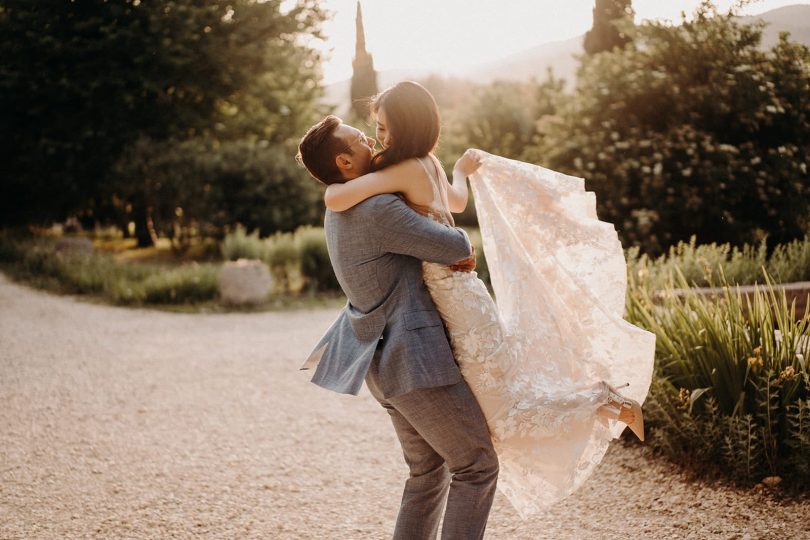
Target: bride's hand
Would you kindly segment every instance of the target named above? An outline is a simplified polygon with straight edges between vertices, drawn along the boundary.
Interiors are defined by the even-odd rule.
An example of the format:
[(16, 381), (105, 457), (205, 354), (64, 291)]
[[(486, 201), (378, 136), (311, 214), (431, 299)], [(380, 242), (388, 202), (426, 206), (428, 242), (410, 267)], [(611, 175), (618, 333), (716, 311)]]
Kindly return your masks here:
[(466, 178), (476, 172), (481, 165), (481, 159), (477, 152), (469, 148), (455, 163), (454, 170), (460, 173)]
[(457, 272), (471, 272), (475, 270), (476, 266), (476, 260), (475, 247), (471, 243), (471, 255), (467, 258), (456, 262), (448, 266), (450, 270)]

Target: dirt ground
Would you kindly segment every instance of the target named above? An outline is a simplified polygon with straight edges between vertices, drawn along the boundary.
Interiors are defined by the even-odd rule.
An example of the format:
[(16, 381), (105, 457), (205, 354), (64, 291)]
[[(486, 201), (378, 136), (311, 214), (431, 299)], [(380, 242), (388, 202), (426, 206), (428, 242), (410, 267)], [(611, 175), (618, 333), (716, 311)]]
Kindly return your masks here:
[[(335, 395), (309, 384), (307, 372), (296, 369), (337, 313), (334, 309), (282, 313), (180, 314), (97, 305), (35, 291), (12, 283), (0, 274), (0, 539), (147, 538), (379, 539), (390, 537), (407, 471), (387, 415), (365, 390), (357, 397)], [(641, 448), (616, 443), (585, 487), (541, 516), (522, 522), (501, 494), (496, 497), (486, 536), (491, 539), (734, 538), (810, 539), (810, 501), (796, 501), (690, 480), (666, 462), (649, 458)]]

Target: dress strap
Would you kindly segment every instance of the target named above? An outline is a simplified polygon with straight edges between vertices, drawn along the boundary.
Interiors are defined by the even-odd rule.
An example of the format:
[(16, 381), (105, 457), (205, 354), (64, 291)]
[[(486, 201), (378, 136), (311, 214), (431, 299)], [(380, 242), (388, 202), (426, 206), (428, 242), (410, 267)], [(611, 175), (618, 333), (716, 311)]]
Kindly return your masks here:
[(436, 170), (432, 173), (424, 162), (423, 159), (425, 158), (417, 158), (417, 160), (420, 164), (425, 172), (431, 184), (433, 196), (431, 204), (435, 206), (437, 202), (441, 202), (442, 199), (434, 176)]
[[(449, 209), (449, 204), (446, 197), (446, 192), (441, 189), (442, 174), (440, 174), (441, 169), (436, 158), (430, 154), (422, 158), (416, 158), (425, 172), (431, 184), (433, 198), (430, 205), (434, 211), (441, 215), (449, 224), (454, 225), (454, 221)], [(422, 159), (430, 160), (432, 167), (429, 168)]]

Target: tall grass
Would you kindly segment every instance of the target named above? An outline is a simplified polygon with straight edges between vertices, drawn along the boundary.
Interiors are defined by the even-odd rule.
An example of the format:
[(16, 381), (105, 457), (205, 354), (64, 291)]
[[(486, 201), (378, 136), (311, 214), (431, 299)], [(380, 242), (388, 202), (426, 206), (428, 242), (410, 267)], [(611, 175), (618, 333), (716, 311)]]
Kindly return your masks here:
[(718, 282), (721, 270), (727, 282), (733, 284), (753, 284), (762, 281), (762, 268), (766, 270), (776, 283), (810, 280), (810, 234), (802, 239), (776, 246), (768, 258), (767, 240), (763, 240), (757, 245), (732, 246), (728, 244), (710, 244), (698, 245), (694, 236), (687, 242), (681, 242), (671, 247), (668, 253), (654, 259), (640, 253), (638, 248), (631, 248), (626, 251), (629, 277), (649, 289), (663, 289), (672, 285), (676, 270), (683, 275), (687, 283), (696, 286), (712, 286)]
[(626, 316), (628, 320), (656, 334), (656, 377), (645, 407), (653, 446), (677, 461), (686, 462), (701, 470), (715, 471), (745, 484), (769, 475), (781, 475), (795, 486), (808, 485), (810, 478), (810, 420), (810, 364), (810, 314), (796, 318), (795, 303), (788, 304), (785, 293), (773, 287), (773, 281), (767, 273), (763, 275), (765, 283), (750, 297), (743, 295), (730, 284), (721, 267), (716, 283), (724, 289), (721, 297), (712, 299), (690, 290), (686, 275), (676, 267), (673, 284), (686, 292), (654, 295), (647, 288), (631, 282)]
[(221, 252), (224, 260), (233, 261), (243, 258), (248, 259), (265, 259), (267, 254), (267, 246), (259, 237), (259, 231), (257, 230), (250, 234), (247, 234), (245, 227), (240, 224), (236, 226), (235, 230), (225, 236), (221, 244)]
[(300, 292), (303, 287), (303, 280), (301, 274), (300, 261), (294, 233), (278, 232), (266, 239), (266, 250), (264, 260), (269, 267), (274, 278), (275, 292), (279, 294)]
[(300, 263), (301, 274), (312, 291), (332, 291), (341, 290), (331, 264), (325, 238), (324, 229), (307, 226), (295, 230), (295, 243)]

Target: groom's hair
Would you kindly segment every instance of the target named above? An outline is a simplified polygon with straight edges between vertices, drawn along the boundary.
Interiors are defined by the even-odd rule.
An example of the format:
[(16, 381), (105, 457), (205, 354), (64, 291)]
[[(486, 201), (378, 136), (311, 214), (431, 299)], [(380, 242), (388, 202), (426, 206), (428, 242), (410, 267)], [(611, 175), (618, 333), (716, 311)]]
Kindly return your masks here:
[(311, 176), (325, 184), (341, 183), (345, 181), (335, 162), (335, 158), (342, 153), (353, 154), (351, 148), (343, 141), (334, 134), (335, 129), (342, 123), (341, 119), (333, 115), (330, 115), (311, 127), (302, 138), (298, 146), (297, 161), (307, 169)]

